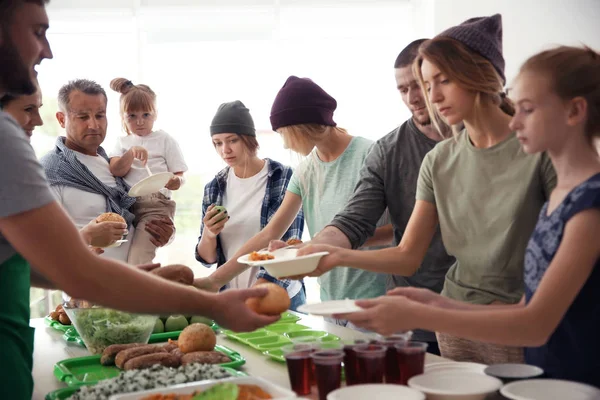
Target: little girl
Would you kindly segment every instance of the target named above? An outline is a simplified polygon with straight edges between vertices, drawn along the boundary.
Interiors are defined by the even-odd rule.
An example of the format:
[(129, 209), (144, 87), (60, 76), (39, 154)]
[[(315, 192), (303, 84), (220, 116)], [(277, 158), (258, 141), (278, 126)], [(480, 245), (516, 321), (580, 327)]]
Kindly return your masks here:
[(557, 172), (557, 186), (541, 210), (537, 224), (527, 246), (524, 264), (525, 295), (520, 304), (499, 306), (480, 306), (449, 299), (423, 289), (405, 288), (394, 289), (388, 296), (356, 303), (366, 311), (342, 316), (359, 325), (385, 334), (401, 330), (418, 328), (447, 333), (468, 339), (513, 346), (525, 346), (525, 358), (528, 363), (542, 367), (548, 377), (578, 381), (600, 387), (600, 344), (598, 332), (600, 325), (600, 193), (600, 159), (593, 143), (600, 135), (600, 54), (590, 49), (563, 46), (534, 55), (522, 67), (511, 92), (518, 108), (511, 122), (525, 153), (547, 152)]
[(156, 246), (151, 235), (144, 228), (147, 222), (158, 217), (174, 218), (176, 204), (170, 197), (170, 191), (179, 189), (184, 182), (183, 174), (188, 169), (179, 146), (173, 137), (161, 130), (152, 130), (157, 117), (156, 106), (156, 94), (146, 84), (135, 85), (124, 77), (111, 80), (110, 88), (120, 93), (120, 112), (124, 129), (127, 135), (119, 138), (115, 148), (109, 156), (111, 173), (115, 176), (123, 177), (128, 186), (132, 186), (148, 176), (146, 164), (153, 174), (172, 171), (175, 175), (160, 192), (137, 198), (132, 210), (135, 215), (134, 223), (136, 230), (128, 257), (128, 263), (135, 265), (149, 263), (155, 258)]

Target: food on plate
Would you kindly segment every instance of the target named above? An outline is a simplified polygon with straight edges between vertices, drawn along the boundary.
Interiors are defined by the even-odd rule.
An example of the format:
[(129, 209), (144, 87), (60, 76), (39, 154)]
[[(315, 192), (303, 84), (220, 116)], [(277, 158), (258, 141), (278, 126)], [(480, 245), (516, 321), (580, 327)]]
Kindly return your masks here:
[(159, 352), (147, 354), (135, 357), (128, 360), (124, 364), (123, 369), (127, 371), (129, 370), (150, 368), (155, 365), (162, 365), (168, 367), (178, 367), (181, 363), (181, 358), (176, 355), (167, 352), (163, 350), (165, 352)]
[(228, 216), (226, 208), (223, 206), (215, 206), (214, 209), (218, 211), (217, 215), (221, 217), (215, 222), (219, 222), (226, 218)]
[(194, 281), (194, 274), (192, 270), (188, 267), (184, 265), (175, 264), (167, 266), (154, 269), (150, 273), (161, 277), (168, 280), (187, 285), (192, 285)]
[(157, 318), (155, 325), (153, 329), (152, 334), (165, 332), (165, 326), (163, 322), (160, 318)]
[(226, 363), (231, 361), (231, 358), (224, 354), (217, 351), (198, 351), (185, 354), (181, 357), (181, 364), (185, 365), (193, 363), (214, 364), (221, 364)]
[(74, 324), (81, 337), (84, 341), (87, 348), (92, 354), (101, 354), (107, 346), (114, 344), (141, 343), (146, 343), (154, 326), (155, 318), (151, 316), (134, 314), (103, 308), (79, 308), (71, 311), (75, 317)]
[(126, 220), (120, 215), (116, 213), (111, 212), (107, 212), (100, 215), (96, 218), (96, 222), (98, 223), (105, 222), (120, 222), (126, 224)]
[(138, 343), (131, 343), (129, 344), (117, 344), (106, 347), (102, 353), (101, 361), (100, 361), (102, 365), (107, 366), (115, 364), (115, 358), (120, 351), (135, 347), (143, 346), (146, 344)]
[(178, 339), (178, 346), (183, 353), (188, 353), (198, 351), (209, 351), (213, 350), (216, 344), (216, 336), (212, 329), (206, 325), (197, 323), (188, 326), (182, 331)]
[(157, 353), (168, 353), (161, 345), (143, 345), (140, 346), (129, 348), (121, 351), (116, 355), (115, 360), (115, 364), (118, 368), (123, 369), (126, 362), (131, 359), (140, 356), (148, 354)]
[(64, 325), (70, 325), (72, 324), (64, 309), (62, 305), (58, 305), (49, 315), (50, 317), (53, 321), (57, 321)]
[(274, 283), (263, 283), (255, 285), (254, 287), (264, 287), (268, 289), (267, 295), (263, 297), (253, 297), (246, 300), (246, 305), (251, 309), (259, 314), (274, 315), (278, 315), (285, 311), (290, 307), (291, 302), (286, 290)]
[(164, 388), (174, 385), (205, 380), (214, 380), (228, 378), (231, 374), (217, 365), (199, 364), (190, 364), (176, 368), (171, 368), (158, 365), (153, 366), (147, 369), (126, 371), (122, 372), (118, 377), (102, 380), (96, 384), (79, 388), (68, 400), (107, 400), (112, 396), (118, 394), (128, 393), (157, 388)]
[(169, 332), (176, 331), (180, 331), (187, 327), (188, 326), (188, 322), (186, 318), (182, 315), (175, 315), (168, 317), (165, 323), (165, 331)]
[(286, 243), (289, 245), (294, 245), (303, 243), (302, 240), (296, 239), (289, 239)]
[(203, 391), (198, 392), (198, 391), (191, 394), (158, 394), (145, 397), (141, 400), (252, 400), (273, 399), (272, 396), (257, 385), (227, 383), (219, 383)]
[(262, 261), (271, 260), (275, 258), (272, 254), (266, 253), (259, 253), (255, 251), (254, 251), (250, 253), (249, 258), (248, 256), (249, 261)]

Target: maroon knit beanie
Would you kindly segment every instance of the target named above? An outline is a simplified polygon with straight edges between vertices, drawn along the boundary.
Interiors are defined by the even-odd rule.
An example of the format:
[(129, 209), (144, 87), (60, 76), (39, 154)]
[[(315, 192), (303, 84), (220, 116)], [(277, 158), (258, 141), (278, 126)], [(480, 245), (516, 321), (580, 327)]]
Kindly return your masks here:
[(272, 129), (275, 130), (286, 126), (311, 123), (329, 126), (337, 126), (333, 119), (333, 114), (337, 106), (336, 100), (327, 93), (319, 86), (311, 80), (307, 78), (299, 78), (295, 76), (290, 76), (278, 93), (273, 104), (270, 117)]

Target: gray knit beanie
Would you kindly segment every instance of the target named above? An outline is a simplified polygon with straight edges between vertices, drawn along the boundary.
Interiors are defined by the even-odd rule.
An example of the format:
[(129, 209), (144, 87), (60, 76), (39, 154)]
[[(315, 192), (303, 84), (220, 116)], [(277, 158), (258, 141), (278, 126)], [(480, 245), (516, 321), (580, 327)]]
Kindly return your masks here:
[(496, 14), (489, 17), (478, 17), (469, 19), (459, 25), (450, 28), (442, 32), (437, 36), (450, 37), (462, 43), (470, 49), (476, 52), (488, 60), (495, 68), (502, 78), (504, 84), (506, 80), (504, 73), (505, 67), (505, 62), (502, 52), (502, 18), (500, 14)]
[(210, 128), (211, 136), (222, 133), (235, 133), (241, 135), (256, 136), (254, 123), (249, 111), (241, 101), (237, 100), (235, 101), (221, 104), (213, 118)]

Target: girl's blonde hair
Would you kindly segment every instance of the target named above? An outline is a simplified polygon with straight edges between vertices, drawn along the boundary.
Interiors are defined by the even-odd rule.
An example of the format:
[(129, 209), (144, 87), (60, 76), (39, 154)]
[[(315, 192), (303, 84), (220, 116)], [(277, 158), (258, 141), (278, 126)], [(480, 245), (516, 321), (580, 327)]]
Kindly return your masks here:
[[(432, 122), (442, 136), (444, 131), (441, 117), (433, 108), (425, 88), (421, 68), (425, 59), (432, 63), (449, 79), (456, 82), (460, 87), (476, 93), (474, 108), (476, 118), (481, 115), (480, 111), (484, 103), (489, 102), (497, 105), (507, 114), (511, 116), (516, 112), (511, 100), (503, 92), (503, 80), (490, 61), (485, 58), (478, 53), (471, 50), (457, 40), (442, 36), (424, 42), (419, 48), (418, 55), (413, 64), (413, 72), (419, 81), (430, 116)], [(458, 125), (452, 127), (454, 134), (458, 133)]]
[(542, 52), (533, 56), (526, 61), (521, 68), (519, 74), (526, 72), (533, 72), (546, 75), (551, 80), (551, 90), (561, 98), (567, 101), (580, 96), (587, 101), (587, 118), (585, 128), (586, 134), (592, 138), (600, 138), (600, 54), (588, 47), (577, 47), (561, 46), (556, 48)]
[(127, 135), (131, 134), (125, 122), (127, 114), (131, 112), (144, 112), (151, 113), (155, 118), (157, 114), (156, 107), (156, 94), (150, 87), (144, 84), (134, 85), (130, 80), (123, 78), (116, 78), (111, 81), (110, 86), (111, 89), (121, 94), (120, 99), (120, 112), (123, 128)]
[[(318, 204), (323, 193), (325, 183), (323, 177), (324, 173), (320, 161), (316, 152), (312, 151), (305, 156), (299, 152), (303, 149), (310, 149), (314, 148), (316, 142), (323, 140), (327, 135), (337, 134), (348, 135), (348, 132), (343, 128), (335, 126), (329, 126), (311, 123), (303, 124), (291, 125), (279, 128), (277, 131), (283, 136), (284, 140), (292, 151), (298, 154), (303, 162), (299, 164), (295, 171), (301, 187), (303, 197), (307, 196), (310, 192), (314, 197), (313, 203)], [(318, 207), (314, 212), (319, 213)]]

